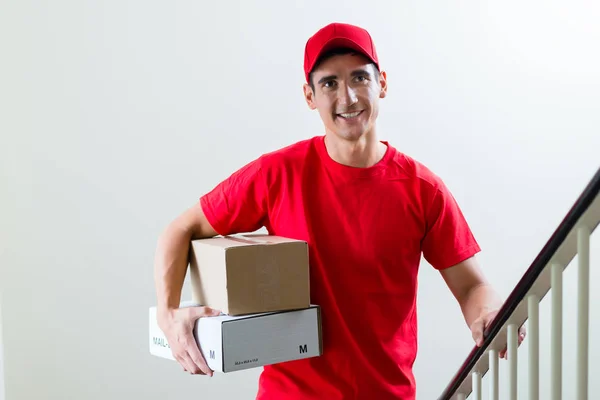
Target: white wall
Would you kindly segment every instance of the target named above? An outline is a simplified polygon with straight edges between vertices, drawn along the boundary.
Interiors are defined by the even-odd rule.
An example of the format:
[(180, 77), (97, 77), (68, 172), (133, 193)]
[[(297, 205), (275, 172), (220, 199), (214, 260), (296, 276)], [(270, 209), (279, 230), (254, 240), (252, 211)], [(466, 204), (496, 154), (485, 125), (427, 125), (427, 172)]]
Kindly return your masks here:
[[(360, 24), (371, 30), (389, 79), (389, 97), (384, 101), (379, 127), (382, 138), (433, 168), (454, 191), (484, 250), (480, 258), (487, 274), (506, 297), (600, 164), (600, 57), (596, 49), (600, 39), (599, 8), (591, 2), (480, 2), (476, 3), (359, 1), (334, 2), (230, 1), (226, 2), (70, 1), (39, 2), (23, 0), (4, 3), (0, 13), (1, 73), (0, 108), (0, 189), (0, 288), (3, 292), (5, 372), (7, 399), (78, 399), (135, 398), (156, 399), (177, 398), (200, 392), (207, 398), (230, 395), (242, 400), (254, 398), (258, 370), (211, 378), (185, 375), (176, 365), (148, 355), (146, 308), (155, 302), (152, 267), (156, 238), (168, 221), (243, 163), (267, 151), (323, 132), (317, 114), (309, 112), (301, 96), (303, 49), (306, 38), (321, 26), (335, 20)], [(415, 366), (419, 399), (433, 399), (441, 392), (473, 345), (457, 306), (437, 273), (424, 263), (420, 277), (420, 353)], [(595, 292), (591, 311), (600, 317), (600, 300)], [(594, 346), (591, 360), (600, 358), (600, 347)], [(600, 288), (595, 257), (594, 286)]]
[(0, 400), (5, 400), (5, 390), (4, 367), (4, 359), (3, 338), (3, 331), (2, 320), (3, 322), (2, 313), (2, 294), (0, 291)]

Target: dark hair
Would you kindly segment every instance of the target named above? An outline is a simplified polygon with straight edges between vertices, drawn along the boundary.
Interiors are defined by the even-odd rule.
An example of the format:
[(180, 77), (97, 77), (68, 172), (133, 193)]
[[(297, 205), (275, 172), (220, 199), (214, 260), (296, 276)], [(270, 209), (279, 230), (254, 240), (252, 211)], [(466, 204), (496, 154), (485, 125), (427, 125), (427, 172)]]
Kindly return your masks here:
[[(333, 56), (350, 54), (355, 55), (359, 54), (362, 55), (362, 54), (353, 49), (349, 48), (342, 47), (340, 48), (334, 48), (324, 53), (318, 58), (309, 74), (309, 84), (313, 92), (315, 89), (313, 81), (313, 71), (319, 67), (322, 63)], [(376, 63), (370, 63), (374, 65), (377, 75), (379, 72), (379, 70), (375, 64)]]

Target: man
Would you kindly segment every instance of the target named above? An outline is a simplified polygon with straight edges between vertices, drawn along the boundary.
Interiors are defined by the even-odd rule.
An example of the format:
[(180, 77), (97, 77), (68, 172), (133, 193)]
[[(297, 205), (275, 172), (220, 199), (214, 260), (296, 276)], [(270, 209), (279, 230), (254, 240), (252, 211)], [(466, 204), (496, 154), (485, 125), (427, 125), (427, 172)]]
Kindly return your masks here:
[(191, 333), (196, 319), (220, 313), (205, 307), (178, 309), (186, 268), (190, 240), (257, 230), (265, 226), (270, 234), (305, 240), (309, 243), (311, 302), (321, 305), (324, 354), (320, 357), (266, 366), (259, 380), (258, 399), (414, 399), (416, 390), (412, 369), (417, 349), (416, 301), (417, 275), (421, 255), (440, 272), (459, 304), (476, 342), (482, 344), (484, 328), (496, 314), (502, 302), (484, 278), (474, 257), (480, 250), (455, 200), (442, 181), (423, 165), (378, 138), (376, 124), (380, 101), (387, 93), (386, 73), (381, 70), (374, 44), (368, 32), (357, 26), (335, 23), (318, 30), (306, 43), (304, 64), (305, 72), (304, 96), (310, 109), (317, 110), (324, 124), (325, 133), (262, 156), (239, 169), (168, 226), (159, 241), (156, 256), (155, 275), (159, 312), (158, 320), (180, 365), (191, 373), (212, 375)]

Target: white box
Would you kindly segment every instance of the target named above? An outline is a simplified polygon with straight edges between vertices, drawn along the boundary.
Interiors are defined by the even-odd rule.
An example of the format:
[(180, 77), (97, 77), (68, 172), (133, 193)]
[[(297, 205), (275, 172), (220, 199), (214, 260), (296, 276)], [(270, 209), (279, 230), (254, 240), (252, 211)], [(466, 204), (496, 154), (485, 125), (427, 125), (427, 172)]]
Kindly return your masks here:
[[(314, 305), (304, 309), (234, 316), (226, 315), (200, 318), (195, 324), (194, 334), (209, 367), (216, 372), (231, 372), (283, 362), (319, 356), (322, 354), (322, 343), (320, 307)], [(151, 354), (163, 358), (174, 360), (171, 350), (164, 334), (157, 324), (156, 315), (156, 307), (149, 307), (149, 345)]]

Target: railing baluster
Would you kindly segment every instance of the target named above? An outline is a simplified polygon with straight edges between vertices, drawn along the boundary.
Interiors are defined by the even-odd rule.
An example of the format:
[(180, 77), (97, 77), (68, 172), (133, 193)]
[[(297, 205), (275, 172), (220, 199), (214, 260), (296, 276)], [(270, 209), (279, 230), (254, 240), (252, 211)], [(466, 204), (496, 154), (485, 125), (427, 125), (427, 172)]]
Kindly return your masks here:
[(563, 269), (560, 264), (556, 263), (551, 266), (552, 316), (551, 358), (552, 359), (551, 370), (551, 400), (560, 400), (562, 396), (562, 279)]
[(517, 365), (518, 357), (517, 353), (518, 341), (518, 328), (516, 324), (512, 323), (508, 325), (507, 336), (508, 337), (507, 354), (509, 365), (509, 400), (517, 400)]
[[(528, 330), (528, 374), (519, 378), (528, 380), (528, 392), (526, 397), (530, 400), (540, 400), (541, 392), (549, 389), (549, 394), (542, 400), (562, 400), (564, 390), (573, 391), (564, 397), (570, 400), (588, 400), (590, 381), (590, 306), (590, 238), (600, 223), (600, 168), (591, 180), (512, 292), (507, 303), (498, 311), (498, 318), (487, 328), (492, 335), (490, 347), (472, 352), (437, 400), (464, 400), (482, 396), (481, 385), (484, 375), (489, 371), (489, 400), (499, 400), (500, 388), (499, 365), (503, 363), (499, 359), (498, 340), (505, 340), (498, 334), (506, 332), (507, 373), (507, 383), (502, 382), (503, 399), (517, 400), (518, 394), (518, 328), (527, 322)], [(577, 295), (577, 312), (575, 353), (576, 361), (574, 389), (566, 388), (564, 382), (563, 353), (567, 348), (564, 342), (564, 279), (565, 271), (578, 256)], [(547, 291), (551, 295), (550, 348), (551, 371), (548, 377), (540, 377), (540, 353), (546, 354), (545, 349), (540, 349), (540, 335), (548, 330), (540, 326), (540, 301), (546, 298)], [(468, 383), (472, 387), (468, 394), (463, 390)], [(480, 357), (489, 357), (486, 363), (480, 363)], [(568, 329), (574, 329), (569, 324)]]
[(535, 295), (530, 295), (528, 298), (528, 319), (529, 359), (529, 400), (539, 400), (539, 302), (539, 298)]
[(499, 400), (499, 361), (498, 352), (495, 350), (489, 350), (489, 365), (490, 369), (489, 374), (491, 379), (489, 389), (489, 394), (490, 400)]
[(590, 241), (590, 230), (586, 227), (580, 227), (578, 231), (578, 264), (579, 269), (578, 274), (578, 305), (577, 350), (577, 369), (576, 371), (577, 381), (576, 400), (587, 400), (588, 396), (588, 352), (589, 330), (589, 269), (590, 251), (589, 247)]
[(475, 400), (482, 400), (481, 381), (481, 374), (478, 372), (473, 372), (472, 375), (472, 384), (473, 392), (472, 390), (473, 398)]

